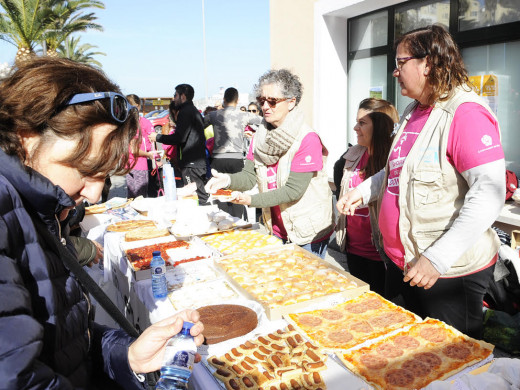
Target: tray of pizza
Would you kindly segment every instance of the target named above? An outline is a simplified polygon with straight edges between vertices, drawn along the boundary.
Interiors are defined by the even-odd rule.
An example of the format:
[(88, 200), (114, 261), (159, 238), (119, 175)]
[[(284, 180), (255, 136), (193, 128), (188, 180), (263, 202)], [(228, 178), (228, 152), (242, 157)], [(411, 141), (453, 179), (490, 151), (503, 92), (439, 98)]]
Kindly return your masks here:
[(200, 237), (200, 239), (223, 255), (229, 255), (237, 253), (244, 253), (253, 250), (283, 247), (283, 242), (274, 236), (265, 234), (254, 230), (235, 230), (233, 231), (217, 233)]
[[(214, 252), (200, 241), (190, 240), (187, 246), (183, 246), (175, 247), (170, 249), (166, 249), (166, 254), (169, 262), (175, 267), (188, 263), (196, 261), (198, 265), (200, 260), (209, 260), (213, 258)], [(209, 261), (205, 261), (204, 263), (209, 263)]]
[(140, 241), (128, 242), (122, 241), (120, 244), (121, 249), (124, 254), (129, 267), (136, 281), (151, 278), (151, 273), (149, 268), (152, 257), (153, 251), (160, 251), (162, 256), (166, 263), (167, 272), (173, 268), (173, 263), (171, 263), (167, 251), (169, 249), (183, 247), (187, 247), (190, 245), (187, 241), (178, 240), (171, 235), (167, 237), (161, 237), (154, 239)]
[(285, 314), (306, 311), (309, 307), (324, 308), (361, 294), (369, 289), (369, 285), (350, 274), (326, 262), (322, 259), (294, 244), (278, 247), (266, 248), (215, 258), (216, 265), (222, 269), (230, 282), (246, 296), (257, 301), (263, 305), (269, 319), (273, 320), (280, 319)]
[(423, 388), (433, 381), (447, 379), (470, 367), (474, 368), (487, 362), (492, 358), (494, 346), (483, 341), (473, 339), (441, 321), (428, 318), (421, 322), (412, 324), (366, 344), (362, 344), (344, 353), (337, 353), (339, 358), (349, 370), (377, 389), (399, 390)]
[(358, 297), (328, 308), (298, 313), (284, 314), (284, 318), (314, 342), (329, 352), (348, 349), (360, 344), (370, 339), (376, 338), (409, 324), (422, 321), (422, 319), (413, 313), (404, 309), (385, 299), (375, 292), (366, 292)]

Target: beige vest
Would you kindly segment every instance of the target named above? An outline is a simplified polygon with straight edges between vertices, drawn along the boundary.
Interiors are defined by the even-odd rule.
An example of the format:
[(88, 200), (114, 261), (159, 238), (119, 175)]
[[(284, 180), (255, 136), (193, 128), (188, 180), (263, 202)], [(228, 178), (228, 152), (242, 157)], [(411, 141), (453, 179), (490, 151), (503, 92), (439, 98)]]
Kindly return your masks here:
[[(436, 103), (429, 117), (406, 158), (399, 178), (399, 207), (400, 211), (399, 224), (400, 238), (405, 250), (405, 272), (409, 262), (417, 258), (449, 229), (457, 217), (464, 203), (464, 199), (469, 187), (464, 179), (446, 158), (446, 152), (451, 124), (456, 110), (460, 104), (468, 102), (479, 103), (494, 116), (493, 112), (481, 98), (472, 91), (466, 91), (459, 87), (450, 99)], [(475, 244), (459, 258), (443, 276), (448, 277), (459, 276), (473, 272), (487, 265), (499, 250), (500, 242), (495, 232), (490, 228), (474, 240)], [(398, 141), (407, 123), (410, 114), (419, 103), (415, 102), (408, 106), (403, 115), (398, 133), (394, 139), (392, 150)], [(385, 174), (385, 179), (379, 199), (379, 203), (385, 191), (389, 172), (387, 163)]]
[[(343, 156), (345, 160), (340, 188), (340, 198), (349, 192), (349, 183), (350, 179), (366, 150), (366, 147), (359, 145), (352, 145)], [(336, 240), (341, 252), (346, 252), (347, 236), (346, 232), (347, 224), (347, 216), (340, 213), (337, 219), (336, 226)]]
[[(334, 218), (332, 210), (332, 196), (326, 172), (326, 158), (328, 151), (323, 145), (323, 167), (321, 171), (316, 172), (302, 198), (294, 202), (280, 205), (282, 220), (290, 241), (299, 245), (303, 245), (316, 241), (330, 233), (334, 225)], [(290, 148), (279, 160), (276, 179), (278, 189), (285, 184), (289, 176), (292, 161), (301, 144), (303, 138), (313, 130), (308, 126), (304, 124), (302, 129), (297, 138)], [(264, 192), (268, 191), (267, 184), (267, 167), (256, 156), (254, 161), (259, 191)], [(263, 208), (264, 223), (272, 234), (272, 226), (270, 208)]]

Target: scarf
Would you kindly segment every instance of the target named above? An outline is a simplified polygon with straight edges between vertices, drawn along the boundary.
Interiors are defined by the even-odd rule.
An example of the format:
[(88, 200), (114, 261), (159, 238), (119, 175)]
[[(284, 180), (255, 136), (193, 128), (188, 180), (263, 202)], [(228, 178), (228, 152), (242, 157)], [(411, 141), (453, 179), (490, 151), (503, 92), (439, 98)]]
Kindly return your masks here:
[(266, 166), (270, 166), (276, 164), (280, 158), (287, 152), (297, 138), (302, 128), (304, 121), (303, 115), (299, 108), (296, 107), (288, 113), (283, 123), (278, 128), (272, 128), (264, 120), (255, 134), (254, 149), (255, 154)]

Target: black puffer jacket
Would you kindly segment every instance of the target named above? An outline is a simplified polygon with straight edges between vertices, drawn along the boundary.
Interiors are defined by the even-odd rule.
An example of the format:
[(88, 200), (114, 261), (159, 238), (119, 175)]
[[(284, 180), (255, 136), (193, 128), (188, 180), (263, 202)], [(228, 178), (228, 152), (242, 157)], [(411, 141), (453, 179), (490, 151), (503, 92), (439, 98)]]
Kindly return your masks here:
[(79, 284), (60, 260), (52, 244), (41, 238), (41, 229), (46, 229), (59, 238), (61, 231), (57, 216), (63, 208), (73, 206), (74, 202), (60, 187), (55, 186), (37, 172), (25, 170), (18, 158), (9, 156), (0, 150), (0, 367), (1, 389), (44, 388), (60, 389), (89, 387), (89, 360), (100, 364), (110, 377), (116, 380), (125, 388), (142, 388), (128, 366), (127, 349), (132, 340), (126, 333), (97, 325), (88, 321), (90, 302)]

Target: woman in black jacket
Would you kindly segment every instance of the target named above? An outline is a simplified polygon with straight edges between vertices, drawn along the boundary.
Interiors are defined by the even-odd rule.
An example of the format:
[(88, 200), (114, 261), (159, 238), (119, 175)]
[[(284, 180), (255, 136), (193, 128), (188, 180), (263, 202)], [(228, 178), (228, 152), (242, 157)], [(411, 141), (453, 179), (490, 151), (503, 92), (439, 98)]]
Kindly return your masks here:
[[(70, 210), (85, 199), (95, 204), (100, 198), (105, 178), (109, 174), (125, 174), (129, 151), (129, 145), (137, 129), (137, 115), (116, 86), (96, 69), (67, 60), (44, 57), (27, 62), (0, 84), (0, 297), (0, 375), (3, 388), (92, 388), (91, 378), (104, 372), (121, 386), (127, 389), (144, 387), (135, 374), (159, 370), (167, 340), (179, 330), (183, 320), (199, 321), (197, 312), (186, 312), (151, 326), (136, 341), (122, 331), (100, 326), (90, 320), (90, 304), (88, 296), (61, 260), (57, 246), (60, 242), (75, 253), (62, 230), (62, 224)], [(198, 343), (202, 341), (200, 322), (192, 330)], [(59, 240), (48, 240), (49, 234), (56, 236)], [(94, 376), (91, 371), (93, 367), (99, 369)]]

